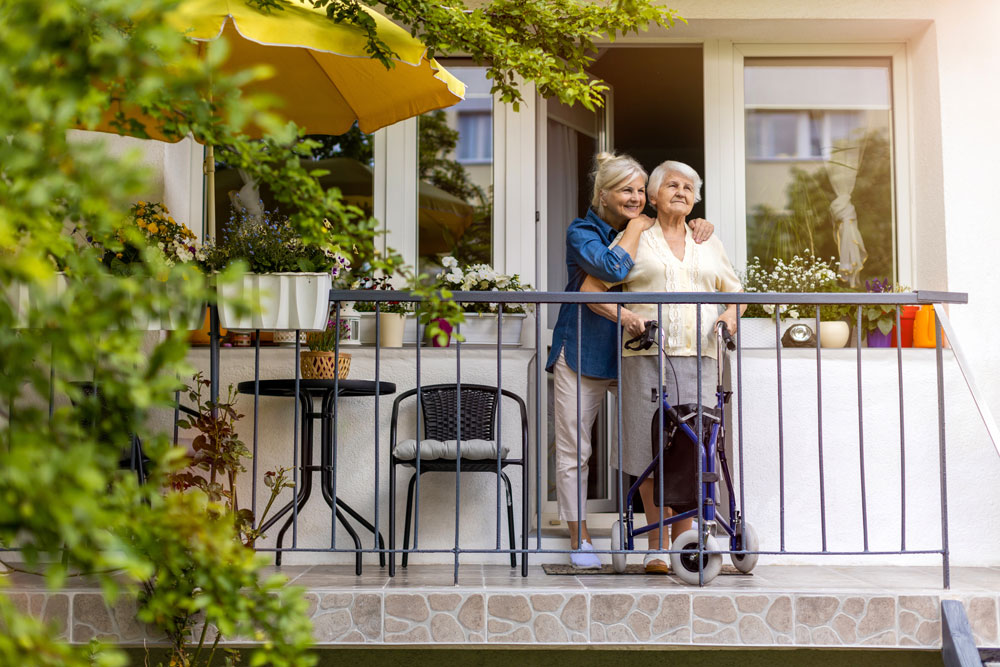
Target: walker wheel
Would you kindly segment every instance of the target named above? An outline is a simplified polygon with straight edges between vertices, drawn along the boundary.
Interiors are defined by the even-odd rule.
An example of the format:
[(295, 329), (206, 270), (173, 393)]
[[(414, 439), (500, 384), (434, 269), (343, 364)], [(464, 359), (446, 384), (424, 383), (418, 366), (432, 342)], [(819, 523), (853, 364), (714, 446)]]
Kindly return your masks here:
[[(736, 531), (737, 536), (739, 539), (739, 549), (749, 551), (759, 551), (759, 540), (755, 530), (751, 524), (742, 521)], [(752, 571), (758, 562), (759, 557), (759, 553), (751, 553), (743, 554), (731, 553), (730, 556), (733, 564), (736, 569), (743, 573), (748, 573)]]
[[(699, 534), (697, 529), (690, 529), (681, 534), (673, 543), (671, 548), (675, 552), (670, 554), (671, 570), (684, 582), (691, 585), (699, 585), (699, 559), (697, 553), (679, 553), (675, 551), (692, 550), (697, 552)], [(722, 555), (718, 553), (712, 554), (704, 553), (702, 557), (703, 581), (706, 584), (713, 580), (721, 571), (722, 563)], [(720, 551), (718, 540), (711, 535), (705, 535), (704, 551)]]
[[(610, 543), (612, 551), (616, 551), (620, 552), (622, 549), (621, 522), (616, 520), (611, 526)], [(612, 553), (611, 559), (613, 568), (615, 572), (620, 574), (625, 572), (626, 568), (626, 557), (625, 553)]]

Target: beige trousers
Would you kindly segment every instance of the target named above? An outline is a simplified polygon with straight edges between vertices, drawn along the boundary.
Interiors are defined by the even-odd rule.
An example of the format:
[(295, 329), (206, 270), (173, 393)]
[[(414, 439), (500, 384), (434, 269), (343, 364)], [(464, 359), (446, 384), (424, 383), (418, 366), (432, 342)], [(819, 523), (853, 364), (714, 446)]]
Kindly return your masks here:
[[(586, 520), (586, 504), (590, 458), (592, 451), (591, 435), (593, 426), (607, 391), (615, 385), (614, 380), (599, 379), (578, 375), (567, 364), (562, 351), (553, 367), (554, 382), (555, 460), (556, 486), (560, 519), (567, 521), (579, 521), (581, 513)], [(579, 376), (580, 396), (579, 420), (577, 405), (577, 380)], [(579, 449), (579, 477), (577, 463), (577, 443), (578, 423), (580, 436)]]

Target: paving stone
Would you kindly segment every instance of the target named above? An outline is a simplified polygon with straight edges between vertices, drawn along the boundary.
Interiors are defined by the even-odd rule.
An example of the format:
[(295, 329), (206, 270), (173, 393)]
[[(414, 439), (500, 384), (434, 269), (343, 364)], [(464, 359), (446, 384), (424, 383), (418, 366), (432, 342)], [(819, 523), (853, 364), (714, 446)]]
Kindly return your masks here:
[(792, 630), (792, 607), (791, 598), (787, 596), (781, 596), (774, 600), (765, 618), (768, 625), (777, 632), (784, 633), (790, 633)]
[(457, 608), (461, 601), (461, 596), (457, 594), (429, 594), (428, 599), (431, 610), (436, 611), (451, 611)]
[(428, 608), (426, 600), (422, 595), (404, 594), (395, 594), (391, 593), (385, 595), (385, 613), (388, 615), (418, 621), (424, 621), (428, 619), (430, 614)]
[(716, 632), (719, 627), (717, 624), (708, 622), (697, 618), (692, 621), (692, 628), (696, 635), (703, 634), (710, 634)]
[(738, 595), (736, 598), (737, 609), (741, 612), (758, 614), (762, 612), (767, 608), (768, 598), (762, 595)]
[(436, 613), (431, 620), (431, 635), (434, 641), (440, 643), (448, 643), (455, 644), (464, 643), (466, 639), (465, 633), (462, 628), (454, 617), (446, 613)]
[(845, 614), (840, 613), (832, 620), (831, 624), (834, 630), (844, 644), (852, 645), (857, 642), (857, 633), (858, 625), (855, 619)]
[(772, 633), (763, 620), (757, 616), (749, 615), (744, 615), (739, 622), (739, 633), (742, 643), (749, 644), (769, 644), (773, 642), (773, 638)]
[(860, 617), (865, 608), (865, 602), (863, 598), (859, 597), (851, 597), (846, 599), (842, 603), (842, 611), (856, 618)]
[(811, 643), (815, 645), (830, 646), (843, 644), (843, 642), (833, 629), (829, 627), (824, 626), (813, 628), (811, 632)]
[(318, 595), (314, 593), (306, 593), (304, 597), (308, 605), (307, 610), (307, 614), (310, 618), (314, 616), (319, 607), (320, 600)]
[(530, 643), (534, 641), (531, 631), (527, 628), (521, 627), (506, 635), (495, 636), (491, 635), (489, 641), (493, 643)]
[(350, 593), (331, 593), (323, 595), (320, 604), (321, 609), (346, 609), (352, 604), (354, 596)]
[(898, 600), (900, 609), (910, 611), (914, 613), (924, 620), (940, 620), (940, 598), (936, 596), (924, 595), (918, 595), (916, 596), (899, 596)]
[(634, 596), (626, 594), (593, 594), (591, 598), (591, 619), (606, 624), (616, 623), (624, 619), (634, 603)]
[(559, 594), (533, 594), (531, 597), (531, 605), (535, 612), (548, 612), (557, 611), (564, 602), (564, 596)]
[(610, 626), (607, 629), (607, 641), (611, 643), (634, 643), (636, 638), (629, 628), (623, 624), (618, 623)]
[(490, 595), (488, 603), (488, 612), (490, 616), (510, 620), (521, 623), (528, 622), (532, 616), (532, 611), (527, 599), (524, 595), (504, 595)]
[(387, 634), (384, 640), (388, 643), (426, 643), (430, 641), (430, 635), (428, 629), (422, 626), (417, 626), (408, 632), (397, 634)]
[[(51, 594), (45, 602), (44, 612), (42, 617), (44, 622), (54, 626), (57, 630), (57, 634), (60, 638), (67, 639), (68, 635), (69, 601), (69, 596), (65, 594)], [(133, 625), (141, 626), (132, 616), (132, 620)]]
[(728, 627), (712, 635), (700, 636), (696, 635), (694, 639), (694, 643), (707, 644), (721, 644), (730, 645), (739, 644), (739, 638), (735, 629)]
[(568, 641), (568, 637), (565, 629), (557, 617), (548, 613), (541, 613), (536, 616), (533, 624), (535, 637), (536, 641), (540, 643), (564, 643)]
[(978, 646), (993, 646), (997, 639), (997, 608), (996, 599), (992, 597), (975, 597), (965, 601), (966, 612)]
[(641, 611), (647, 614), (653, 614), (659, 608), (659, 600), (657, 596), (651, 595), (641, 595), (637, 603), (637, 608)]
[(576, 594), (571, 596), (564, 606), (560, 617), (565, 627), (571, 630), (585, 631), (587, 627), (587, 604), (585, 595)]
[(384, 627), (386, 633), (398, 633), (407, 629), (410, 624), (387, 616)]
[[(84, 624), (91, 627), (98, 633), (104, 633), (104, 636), (110, 636), (113, 632), (112, 619), (101, 594), (81, 593), (74, 596), (73, 605), (73, 616), (77, 625)], [(74, 633), (74, 642), (77, 640)]]
[(861, 642), (863, 645), (886, 646), (893, 646), (897, 644), (897, 637), (895, 631), (890, 630), (876, 636), (867, 638)]
[(695, 595), (693, 599), (693, 612), (695, 617), (717, 621), (723, 623), (734, 623), (737, 619), (737, 614), (735, 606), (731, 598), (722, 596), (713, 596)]
[(888, 597), (879, 597), (870, 599), (864, 616), (857, 626), (858, 634), (862, 637), (867, 637), (878, 634), (895, 627), (896, 621), (895, 599)]
[(899, 630), (906, 635), (913, 635), (920, 622), (920, 617), (916, 614), (909, 611), (900, 611), (898, 623)]
[(358, 594), (354, 602), (352, 613), (355, 627), (368, 639), (378, 639), (381, 633), (382, 619), (381, 599), (379, 595), (373, 594)]
[(915, 635), (916, 640), (920, 645), (927, 646), (934, 646), (936, 647), (941, 645), (941, 632), (942, 630), (940, 621), (925, 621), (919, 627)]
[(326, 643), (335, 641), (353, 627), (353, 623), (350, 613), (344, 609), (340, 609), (327, 613), (323, 613), (313, 618), (313, 634), (317, 641), (321, 643)]
[(471, 630), (482, 631), (485, 625), (484, 602), (482, 595), (476, 594), (468, 597), (462, 605), (458, 614), (458, 621), (466, 628)]
[(691, 620), (691, 603), (690, 596), (685, 594), (666, 595), (662, 600), (660, 612), (653, 620), (651, 632), (658, 636), (668, 631), (679, 627), (690, 628)]
[(506, 622), (493, 619), (489, 619), (487, 627), (489, 633), (502, 633), (509, 632), (514, 626), (513, 624)]
[(606, 635), (604, 626), (598, 623), (591, 623), (590, 628), (590, 636), (592, 642), (606, 642)]
[(839, 602), (836, 597), (826, 596), (799, 596), (795, 602), (795, 622), (810, 626), (823, 626), (831, 620), (839, 607)]
[(638, 640), (645, 642), (651, 638), (651, 619), (646, 615), (638, 611), (634, 611), (627, 617), (627, 624)]

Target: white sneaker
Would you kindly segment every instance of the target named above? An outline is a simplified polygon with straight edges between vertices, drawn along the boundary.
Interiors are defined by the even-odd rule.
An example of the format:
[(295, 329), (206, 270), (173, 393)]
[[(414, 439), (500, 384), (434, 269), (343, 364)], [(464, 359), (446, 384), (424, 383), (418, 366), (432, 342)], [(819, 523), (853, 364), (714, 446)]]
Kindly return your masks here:
[(570, 561), (571, 565), (578, 569), (596, 570), (601, 569), (602, 565), (600, 560), (594, 552), (594, 546), (588, 541), (582, 541), (578, 550), (573, 551), (570, 555)]

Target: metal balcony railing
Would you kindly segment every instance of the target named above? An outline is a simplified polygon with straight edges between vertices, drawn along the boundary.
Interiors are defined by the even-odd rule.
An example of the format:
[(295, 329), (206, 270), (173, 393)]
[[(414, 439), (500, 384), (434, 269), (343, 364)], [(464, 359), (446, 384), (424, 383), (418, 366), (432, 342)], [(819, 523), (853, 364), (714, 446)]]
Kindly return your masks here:
[[(704, 465), (697, 467), (698, 507), (688, 515), (698, 519), (698, 541), (685, 550), (672, 549), (668, 552), (684, 557), (702, 583), (706, 568), (718, 555), (838, 555), (842, 556), (936, 554), (941, 556), (944, 588), (949, 588), (949, 558), (947, 464), (943, 346), (942, 328), (948, 333), (948, 345), (955, 349), (958, 342), (940, 305), (966, 303), (966, 294), (921, 291), (895, 294), (837, 294), (619, 293), (594, 294), (553, 292), (455, 292), (453, 298), (459, 302), (499, 303), (498, 331), (503, 324), (503, 304), (531, 304), (537, 309), (573, 303), (578, 316), (589, 303), (617, 304), (620, 310), (630, 304), (656, 304), (661, 317), (667, 304), (800, 304), (810, 310), (818, 333), (820, 320), (819, 307), (825, 304), (847, 304), (856, 306), (854, 339), (858, 421), (856, 425), (837, 424), (838, 428), (855, 430), (857, 435), (857, 478), (850, 483), (859, 490), (861, 549), (834, 548), (828, 528), (831, 499), (824, 463), (824, 413), (824, 374), (831, 352), (817, 345), (813, 351), (795, 353), (801, 362), (802, 354), (815, 354), (816, 424), (809, 427), (816, 432), (815, 451), (817, 486), (808, 494), (801, 488), (795, 488), (795, 499), (790, 498), (790, 471), (786, 468), (790, 445), (783, 387), (783, 358), (790, 353), (780, 345), (780, 316), (775, 320), (774, 379), (778, 390), (773, 399), (777, 417), (777, 437), (774, 448), (777, 459), (777, 521), (768, 520), (768, 525), (776, 524), (778, 535), (768, 534), (768, 542), (779, 546), (770, 549), (748, 548), (746, 536), (734, 550), (729, 534), (753, 516), (754, 499), (747, 497), (747, 476), (756, 472), (746, 459), (744, 432), (747, 424), (746, 397), (757, 379), (744, 376), (746, 353), (737, 334), (731, 358), (732, 382), (725, 390), (734, 392), (733, 423), (729, 428), (734, 440), (733, 505), (737, 514), (724, 518), (713, 515), (719, 504), (710, 508), (703, 503), (710, 484), (725, 481), (725, 475)], [(366, 546), (352, 533), (353, 545), (338, 544), (335, 521), (331, 518), (329, 546), (321, 549), (299, 547), (299, 504), (290, 507), (291, 544), (258, 550), (283, 552), (318, 551), (352, 554), (377, 553), (394, 574), (397, 555), (416, 553), (451, 554), (457, 583), (462, 554), (493, 553), (521, 557), (521, 572), (527, 574), (527, 563), (542, 554), (566, 554), (568, 549), (543, 548), (541, 530), (544, 483), (541, 476), (543, 407), (543, 367), (548, 351), (542, 347), (542, 316), (534, 317), (534, 364), (527, 381), (532, 396), (526, 411), (532, 416), (528, 451), (522, 462), (519, 546), (503, 547), (503, 507), (499, 479), (505, 461), (499, 445), (505, 434), (501, 430), (494, 436), (498, 445), (491, 465), (498, 477), (495, 512), (496, 531), (494, 544), (487, 548), (467, 548), (460, 545), (459, 515), (463, 510), (462, 486), (463, 464), (454, 465), (454, 538), (451, 543), (429, 546), (421, 539), (418, 519), (413, 528), (413, 545), (402, 549), (394, 534), (385, 541), (376, 529), (387, 530), (384, 519), (397, 511), (394, 505), (386, 509), (379, 469), (390, 455), (389, 445), (379, 431), (381, 415), (378, 400), (374, 401), (370, 438), (376, 463), (371, 474), (372, 487), (371, 504), (354, 513), (351, 508), (341, 508), (360, 521), (359, 513), (372, 517), (372, 524), (366, 524), (373, 536)], [(880, 467), (874, 471), (866, 457), (865, 393), (862, 380), (865, 374), (861, 335), (861, 308), (868, 303), (895, 307), (897, 340), (894, 352), (897, 378), (895, 391), (898, 396), (898, 473)], [(898, 338), (902, 329), (900, 313), (901, 306), (935, 304), (937, 316), (935, 362), (937, 426), (936, 436), (919, 444), (926, 450), (931, 439), (937, 450), (914, 452), (904, 425), (908, 402), (904, 394), (904, 355)], [(907, 534), (908, 512), (907, 465), (913, 455), (926, 462), (929, 456), (936, 459), (937, 494), (940, 498), (940, 541), (936, 546), (914, 548)], [(338, 432), (336, 425), (336, 400), (324, 404), (322, 410), (334, 419), (332, 433), (322, 433), (321, 464), (300, 460), (299, 406), (294, 406), (293, 429), (294, 474), (296, 493), (310, 483), (307, 478), (317, 471), (323, 473), (323, 492), (336, 500), (338, 475), (342, 475), (336, 455)], [(891, 477), (899, 487), (898, 520), (898, 548), (872, 547), (869, 499), (870, 486)], [(786, 511), (805, 503), (819, 506), (820, 549), (793, 548), (788, 537), (797, 528)], [(620, 471), (617, 477), (618, 535), (611, 540), (618, 548), (596, 550), (619, 558), (626, 553), (647, 553), (641, 549), (626, 550), (632, 539), (632, 513), (624, 501), (629, 487)], [(387, 301), (416, 301), (408, 293), (388, 291), (333, 291), (330, 296), (333, 311), (339, 315), (342, 303), (357, 300), (376, 302), (376, 311)], [(254, 407), (253, 446), (255, 457), (259, 447), (259, 402), (262, 384), (259, 335), (254, 363), (253, 394)], [(417, 394), (429, 383), (423, 379), (426, 365), (420, 343), (405, 352), (412, 352)], [(511, 342), (498, 340), (496, 346), (496, 391), (499, 398), (503, 391), (505, 356)], [(454, 341), (454, 384), (481, 384), (480, 379), (462, 375), (462, 343)], [(221, 361), (217, 332), (217, 319), (215, 323), (211, 356), (211, 376), (215, 381), (213, 391), (217, 392)], [(621, 386), (628, 378), (621, 378), (621, 358), (619, 354), (617, 441), (612, 443), (621, 455)], [(374, 352), (374, 383), (395, 380), (382, 374), (381, 348), (376, 344)], [(971, 384), (970, 388), (994, 441), (996, 428)], [(419, 453), (414, 461), (417, 513), (419, 519), (421, 457)], [(707, 415), (698, 407), (692, 434), (703, 434), (701, 426)], [(696, 435), (700, 462), (710, 456), (700, 435)], [(253, 504), (257, 512), (258, 470), (253, 468)], [(295, 394), (299, 393), (301, 380), (297, 362), (294, 373)], [(585, 334), (577, 326), (578, 346), (586, 343)], [(661, 493), (664, 475), (662, 457), (658, 469)], [(317, 416), (311, 406), (301, 408), (306, 416)], [(796, 454), (806, 447), (799, 438), (795, 440)], [(959, 365), (965, 373), (961, 352), (957, 350)], [(461, 452), (462, 434), (459, 425), (458, 446)], [(843, 366), (845, 353), (840, 353), (837, 362)], [(698, 327), (701, 331), (701, 311), (698, 307)], [(711, 542), (712, 532), (723, 541)], [(884, 396), (893, 389), (881, 387)], [(796, 416), (796, 423), (802, 425), (803, 417)], [(664, 429), (658, 429), (662, 445)], [(420, 302), (413, 303), (419, 315)], [(704, 352), (699, 339), (698, 353)], [(299, 342), (294, 349), (298, 360)], [(409, 388), (399, 386), (398, 394)], [(622, 342), (619, 328), (618, 350)], [(587, 516), (582, 508), (577, 516)], [(422, 428), (417, 416), (417, 431)]]

